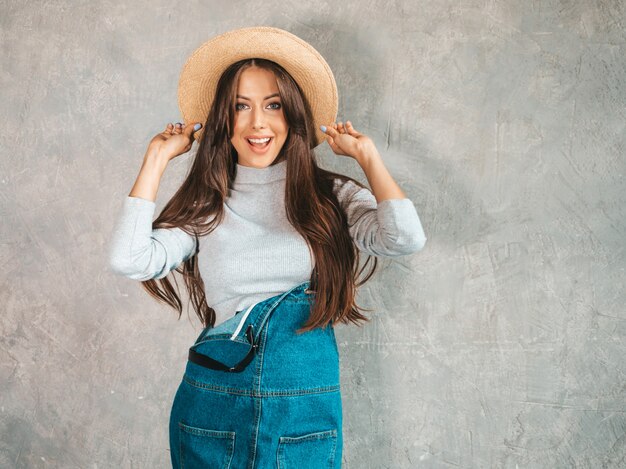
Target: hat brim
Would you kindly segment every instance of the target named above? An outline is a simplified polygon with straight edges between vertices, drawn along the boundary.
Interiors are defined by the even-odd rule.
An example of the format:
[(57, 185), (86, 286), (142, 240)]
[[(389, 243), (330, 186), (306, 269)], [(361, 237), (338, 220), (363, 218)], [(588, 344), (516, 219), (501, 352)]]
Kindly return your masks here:
[[(180, 76), (178, 88), (178, 102), (181, 114), (185, 122), (205, 122), (214, 97), (218, 80), (227, 67), (240, 60), (255, 57), (271, 60), (281, 65), (297, 82), (310, 105), (314, 120), (316, 147), (325, 140), (325, 135), (318, 126), (333, 123), (337, 117), (338, 101), (337, 88), (333, 73), (324, 58), (311, 45), (288, 31), (272, 27), (260, 26), (239, 29), (227, 32), (214, 37), (203, 44), (193, 52), (184, 65)], [(193, 134), (198, 142), (204, 131), (204, 127)]]

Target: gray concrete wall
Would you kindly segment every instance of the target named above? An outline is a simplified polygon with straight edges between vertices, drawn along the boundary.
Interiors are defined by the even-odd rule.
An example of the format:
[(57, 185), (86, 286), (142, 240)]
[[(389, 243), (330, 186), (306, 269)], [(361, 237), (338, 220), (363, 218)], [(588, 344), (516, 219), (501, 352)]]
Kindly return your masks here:
[[(168, 122), (180, 119), (175, 96), (179, 73), (187, 55), (212, 35), (242, 26), (271, 25), (290, 30), (318, 48), (335, 72), (340, 95), (339, 117), (375, 139), (391, 173), (417, 206), (429, 239), (422, 253), (383, 262), (379, 275), (359, 292), (359, 305), (374, 309), (372, 322), (363, 328), (338, 327), (344, 402), (344, 468), (617, 468), (626, 465), (625, 256), (626, 33), (624, 1), (469, 1), (227, 2), (23, 2), (3, 1), (0, 21), (2, 122), (0, 172), (0, 444), (0, 466), (23, 468), (148, 468), (169, 466), (167, 423), (171, 401), (182, 375), (187, 349), (200, 330), (192, 310), (179, 322), (172, 311), (151, 300), (136, 281), (113, 276), (106, 267), (106, 249), (114, 220), (136, 177), (148, 140)], [(190, 157), (174, 160), (159, 191), (158, 211), (181, 182)], [(319, 151), (325, 166), (366, 180), (356, 163), (337, 157), (325, 146)]]

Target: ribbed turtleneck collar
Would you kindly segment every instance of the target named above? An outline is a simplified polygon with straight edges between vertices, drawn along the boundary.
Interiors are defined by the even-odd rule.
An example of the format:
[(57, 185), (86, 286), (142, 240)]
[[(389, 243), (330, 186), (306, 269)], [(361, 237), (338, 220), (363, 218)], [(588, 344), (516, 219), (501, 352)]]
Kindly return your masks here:
[(285, 159), (278, 163), (262, 168), (258, 168), (241, 165), (237, 163), (237, 170), (234, 182), (239, 184), (242, 183), (262, 184), (286, 178), (286, 168), (287, 160)]

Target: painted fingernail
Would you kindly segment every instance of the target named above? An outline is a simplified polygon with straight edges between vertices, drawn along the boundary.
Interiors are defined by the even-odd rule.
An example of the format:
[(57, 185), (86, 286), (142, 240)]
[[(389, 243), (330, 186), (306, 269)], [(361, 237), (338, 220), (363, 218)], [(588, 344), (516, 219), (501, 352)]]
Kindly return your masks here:
[(198, 124), (195, 124), (194, 129), (196, 131), (200, 129), (202, 125), (200, 123), (196, 123)]
[(323, 132), (326, 132), (327, 128), (323, 125), (321, 125), (320, 128)]

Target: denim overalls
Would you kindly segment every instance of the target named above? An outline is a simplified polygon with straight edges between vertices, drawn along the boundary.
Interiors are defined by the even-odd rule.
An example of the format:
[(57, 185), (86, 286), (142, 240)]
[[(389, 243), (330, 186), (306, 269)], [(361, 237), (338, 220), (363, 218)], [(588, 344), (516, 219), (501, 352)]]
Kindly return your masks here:
[(205, 328), (190, 349), (185, 371), (172, 405), (169, 426), (171, 460), (174, 468), (198, 469), (202, 468), (219, 469), (333, 469), (342, 467), (342, 409), (339, 379), (339, 355), (332, 325), (299, 334), (295, 332), (309, 316), (315, 293), (309, 290), (308, 280), (283, 293), (261, 301), (213, 328)]

